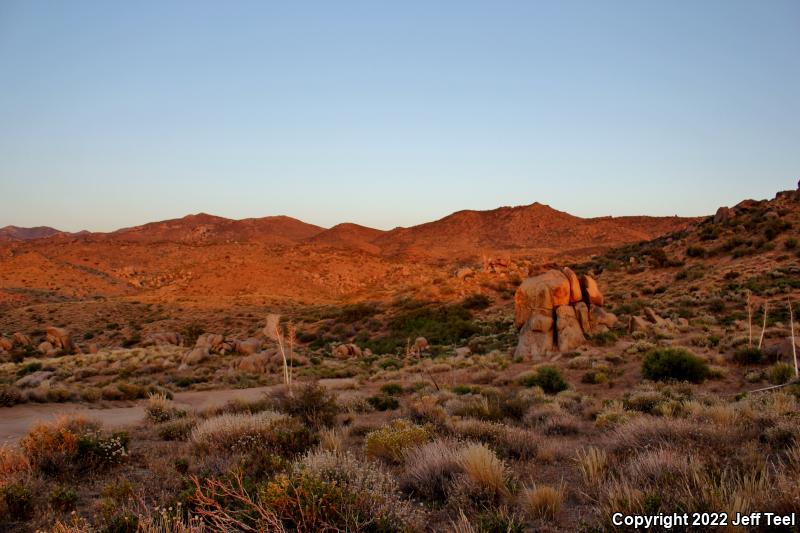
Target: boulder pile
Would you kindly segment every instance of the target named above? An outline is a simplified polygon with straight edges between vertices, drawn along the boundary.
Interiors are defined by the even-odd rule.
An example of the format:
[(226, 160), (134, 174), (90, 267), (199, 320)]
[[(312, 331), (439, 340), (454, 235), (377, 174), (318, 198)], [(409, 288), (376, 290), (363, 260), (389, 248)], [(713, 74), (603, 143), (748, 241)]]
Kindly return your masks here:
[(544, 356), (556, 352), (570, 352), (585, 343), (585, 333), (594, 333), (606, 331), (617, 323), (617, 316), (603, 309), (604, 298), (595, 279), (587, 274), (579, 278), (570, 268), (553, 269), (523, 281), (515, 294), (515, 325), (520, 331), (519, 339), (515, 355), (527, 360)]

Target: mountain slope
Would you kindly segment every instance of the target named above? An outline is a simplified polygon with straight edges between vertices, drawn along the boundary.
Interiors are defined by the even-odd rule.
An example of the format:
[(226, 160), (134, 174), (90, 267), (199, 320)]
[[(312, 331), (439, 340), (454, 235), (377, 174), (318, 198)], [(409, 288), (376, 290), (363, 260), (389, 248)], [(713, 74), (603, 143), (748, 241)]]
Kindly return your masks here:
[(43, 226), (27, 228), (10, 225), (0, 229), (0, 241), (23, 241), (49, 237), (63, 233), (61, 231), (51, 227)]

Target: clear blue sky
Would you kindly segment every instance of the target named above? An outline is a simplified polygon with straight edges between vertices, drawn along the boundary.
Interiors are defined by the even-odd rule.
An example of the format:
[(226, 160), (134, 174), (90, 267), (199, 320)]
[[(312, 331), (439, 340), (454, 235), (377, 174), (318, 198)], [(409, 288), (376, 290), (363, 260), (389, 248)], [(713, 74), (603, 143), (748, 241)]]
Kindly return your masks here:
[(796, 185), (800, 172), (800, 1), (496, 1), (144, 2), (3, 0), (0, 4), (0, 225), (49, 225), (68, 230), (106, 230), (203, 211), (233, 218), (285, 214), (327, 227), (344, 220), (384, 228), (430, 221), (460, 209), (484, 209), (539, 201), (580, 216), (638, 214), (699, 215), (747, 197), (763, 198)]

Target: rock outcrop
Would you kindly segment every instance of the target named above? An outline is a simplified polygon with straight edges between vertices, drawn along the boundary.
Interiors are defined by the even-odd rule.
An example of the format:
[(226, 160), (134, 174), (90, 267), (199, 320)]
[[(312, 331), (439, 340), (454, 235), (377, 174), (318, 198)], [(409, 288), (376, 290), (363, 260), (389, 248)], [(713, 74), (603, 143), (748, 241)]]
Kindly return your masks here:
[(145, 339), (143, 344), (146, 346), (149, 345), (170, 345), (181, 346), (183, 343), (183, 338), (181, 334), (173, 331), (166, 331), (164, 332), (155, 332), (148, 335)]
[(52, 345), (55, 351), (59, 351), (63, 354), (71, 354), (75, 353), (76, 349), (70, 334), (66, 329), (55, 327), (48, 327), (46, 330), (46, 341)]
[(524, 280), (515, 293), (515, 325), (520, 331), (516, 355), (527, 360), (545, 356), (552, 353), (572, 351), (584, 344), (586, 333), (605, 331), (616, 324), (617, 320), (616, 316), (602, 308), (604, 298), (595, 279), (588, 275), (578, 277), (572, 270), (565, 268), (561, 270), (552, 269), (536, 276)]
[(357, 345), (353, 344), (342, 344), (333, 348), (333, 356), (339, 359), (348, 359), (354, 357), (358, 358), (362, 357), (362, 351)]

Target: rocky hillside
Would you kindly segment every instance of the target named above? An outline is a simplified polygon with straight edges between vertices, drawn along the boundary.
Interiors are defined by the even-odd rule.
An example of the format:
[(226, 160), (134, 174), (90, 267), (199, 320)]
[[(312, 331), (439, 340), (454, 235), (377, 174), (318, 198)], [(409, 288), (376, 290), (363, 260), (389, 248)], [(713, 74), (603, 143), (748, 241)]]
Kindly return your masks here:
[(19, 227), (10, 225), (0, 228), (0, 242), (7, 241), (24, 241), (49, 237), (64, 233), (52, 227), (43, 226), (28, 228)]

